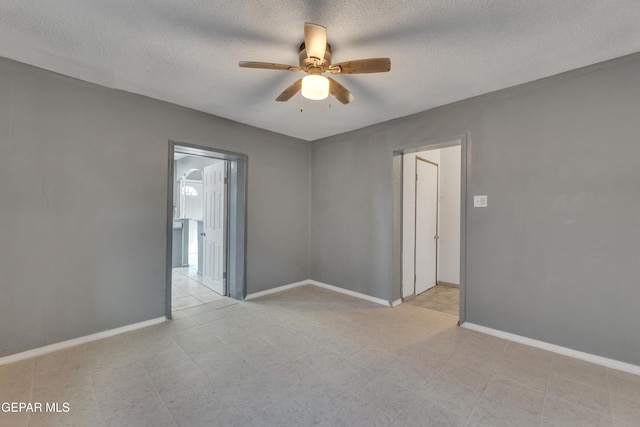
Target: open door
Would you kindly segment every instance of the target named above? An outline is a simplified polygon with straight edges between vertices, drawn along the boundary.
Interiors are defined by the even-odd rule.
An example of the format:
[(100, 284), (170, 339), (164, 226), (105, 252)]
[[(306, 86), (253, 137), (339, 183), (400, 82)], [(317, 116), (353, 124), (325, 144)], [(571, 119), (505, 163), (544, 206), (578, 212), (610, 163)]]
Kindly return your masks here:
[(414, 263), (415, 273), (415, 296), (435, 286), (437, 282), (437, 256), (438, 234), (438, 165), (416, 156), (415, 216), (415, 259)]
[(225, 258), (226, 248), (226, 190), (225, 186), (226, 176), (226, 161), (219, 161), (212, 165), (204, 167), (203, 182), (204, 203), (203, 210), (203, 266), (202, 271), (204, 284), (221, 295), (226, 295), (226, 274), (225, 270), (226, 262)]

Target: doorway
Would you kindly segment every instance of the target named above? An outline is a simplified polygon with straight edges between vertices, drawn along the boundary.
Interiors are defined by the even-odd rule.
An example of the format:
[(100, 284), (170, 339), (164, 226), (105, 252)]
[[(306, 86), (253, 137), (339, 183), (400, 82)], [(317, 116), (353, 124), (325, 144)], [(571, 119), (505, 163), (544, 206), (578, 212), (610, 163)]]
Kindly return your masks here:
[(463, 139), (410, 150), (399, 153), (401, 162), (401, 196), (400, 200), (401, 216), (401, 277), (400, 281), (402, 301), (415, 305), (458, 316), (461, 315), (463, 298), (460, 291), (463, 286), (463, 224), (461, 220), (464, 200), (463, 183)]
[[(209, 157), (185, 154), (178, 151), (174, 153), (174, 165), (175, 184), (174, 188), (172, 266), (174, 273), (182, 273), (221, 296), (226, 296), (226, 259), (228, 231), (226, 227), (227, 207), (227, 189), (228, 161)], [(207, 303), (206, 291), (199, 291), (191, 298)], [(177, 298), (174, 291), (173, 299)]]
[(182, 309), (209, 303), (221, 298), (228, 297), (241, 300), (246, 296), (245, 282), (246, 258), (245, 232), (246, 226), (246, 187), (247, 159), (246, 155), (170, 141), (169, 146), (169, 173), (167, 223), (167, 293), (166, 311), (169, 318), (173, 308)]

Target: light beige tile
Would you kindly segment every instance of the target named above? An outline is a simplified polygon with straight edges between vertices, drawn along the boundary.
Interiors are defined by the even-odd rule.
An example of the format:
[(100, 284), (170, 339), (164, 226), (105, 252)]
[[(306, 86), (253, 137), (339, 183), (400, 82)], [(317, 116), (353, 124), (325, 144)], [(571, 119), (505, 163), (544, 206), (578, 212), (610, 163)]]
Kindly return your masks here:
[(500, 402), (509, 406), (537, 417), (541, 416), (544, 399), (544, 393), (537, 391), (522, 384), (508, 379), (495, 376), (489, 383), (484, 392), (483, 397)]
[(629, 423), (640, 425), (640, 401), (636, 400), (632, 400), (615, 395), (611, 395), (611, 402), (613, 409), (613, 413), (614, 419)]
[(503, 357), (503, 360), (514, 363), (545, 372), (550, 372), (552, 361), (554, 357), (553, 353), (544, 350), (513, 342), (510, 342)]
[(166, 322), (166, 327), (171, 334), (177, 334), (184, 330), (198, 326), (198, 324), (190, 317), (186, 316), (181, 318), (174, 318)]
[(162, 370), (190, 360), (191, 359), (181, 348), (177, 347), (161, 351), (150, 357), (143, 360), (143, 364), (149, 373), (153, 372), (157, 370)]
[(212, 382), (201, 371), (194, 362), (187, 362), (180, 365), (163, 370), (157, 371), (150, 374), (152, 381), (157, 391), (167, 406), (176, 400), (188, 399), (190, 395), (198, 394), (213, 388)]
[(337, 401), (333, 410), (327, 413), (323, 421), (329, 425), (345, 427), (353, 426), (358, 427), (381, 427), (391, 425), (392, 418), (371, 402), (366, 394), (353, 393), (349, 392), (341, 396), (340, 400)]
[(71, 374), (59, 375), (52, 375), (48, 377), (44, 375), (35, 378), (32, 397), (36, 401), (70, 401), (81, 400), (93, 394), (93, 383), (90, 375), (79, 375), (75, 372)]
[(246, 380), (258, 374), (259, 372), (245, 361), (241, 360), (229, 364), (212, 366), (204, 365), (201, 369), (207, 379), (212, 385), (213, 387), (222, 388), (234, 385), (242, 384)]
[(148, 378), (148, 374), (143, 364), (138, 359), (133, 359), (127, 363), (118, 365), (113, 367), (98, 369), (93, 370), (91, 375), (92, 381), (94, 387), (106, 387), (128, 382), (135, 378)]
[(134, 341), (132, 346), (136, 351), (138, 359), (144, 361), (149, 359), (159, 352), (171, 349), (178, 348), (178, 344), (172, 335), (166, 334), (167, 330), (165, 328), (165, 334), (158, 336), (154, 336), (147, 339)]
[(182, 312), (188, 316), (192, 316), (205, 313), (214, 310), (214, 307), (212, 307), (206, 304), (201, 305), (190, 308), (188, 308), (181, 310), (181, 314)]
[(330, 414), (334, 412), (335, 408), (338, 407), (343, 396), (347, 393), (345, 388), (335, 387), (320, 387), (315, 383), (310, 383), (304, 385), (297, 391), (291, 397), (300, 408), (306, 412), (305, 419), (309, 421), (309, 425), (315, 425), (328, 418)]
[(611, 393), (623, 397), (633, 400), (640, 401), (640, 376), (616, 370), (608, 369), (607, 371), (608, 375), (609, 389)]
[(35, 358), (35, 375), (36, 379), (40, 376), (49, 376), (54, 374), (61, 375), (73, 375), (81, 373), (88, 373), (89, 367), (84, 346), (78, 346), (59, 351)]
[(35, 358), (4, 365), (0, 365), (0, 384), (5, 384), (5, 383), (14, 379), (17, 377), (21, 377), (27, 375), (32, 375), (34, 371), (35, 367)]
[(510, 406), (484, 397), (482, 397), (475, 408), (469, 420), (468, 427), (538, 427), (540, 423), (539, 417), (526, 412), (521, 411)]
[(412, 345), (403, 347), (393, 352), (393, 354), (400, 359), (401, 363), (405, 363), (424, 376), (431, 377), (442, 368), (449, 358), (449, 355), (429, 350), (429, 345), (422, 340)]
[(197, 339), (202, 337), (211, 335), (210, 331), (206, 328), (202, 326), (196, 326), (188, 329), (181, 330), (171, 335), (171, 337), (175, 342), (179, 344), (188, 340)]
[(617, 427), (637, 427), (638, 425), (637, 423), (627, 422), (615, 419), (614, 420), (614, 426)]
[(293, 397), (289, 397), (256, 413), (251, 416), (251, 425), (258, 427), (265, 426), (293, 427), (306, 426), (312, 426), (323, 420), (318, 418), (314, 407), (304, 406), (299, 403)]
[(221, 366), (229, 365), (242, 360), (235, 352), (226, 346), (223, 345), (219, 348), (206, 353), (198, 353), (191, 357), (192, 359), (205, 373), (216, 369)]
[(181, 319), (189, 316), (182, 311), (179, 311), (173, 310), (172, 313), (172, 319)]
[(178, 344), (181, 349), (188, 355), (192, 357), (201, 354), (213, 352), (221, 348), (227, 347), (219, 340), (211, 335), (201, 336), (188, 340), (186, 339), (182, 342)]
[(144, 425), (148, 426), (161, 425), (166, 425), (163, 420), (167, 419), (169, 414), (160, 396), (151, 381), (135, 379), (130, 382), (113, 386), (96, 387), (96, 401), (105, 425)]
[(424, 340), (424, 344), (429, 351), (446, 355), (451, 355), (457, 350), (468, 337), (470, 333), (468, 330), (456, 327), (452, 328), (449, 328), (438, 330)]
[(179, 310), (196, 306), (200, 305), (204, 303), (191, 295), (187, 295), (187, 296), (175, 298), (172, 298), (172, 306), (175, 310)]
[(128, 346), (117, 347), (107, 350), (103, 349), (92, 351), (87, 356), (87, 365), (92, 372), (112, 369), (122, 365), (130, 364), (131, 361), (137, 359), (138, 355), (133, 347), (126, 345)]
[[(0, 390), (22, 390), (13, 397), (56, 401), (66, 397), (77, 410), (68, 417), (48, 418), (49, 424), (140, 425), (140, 420), (150, 425), (217, 425), (232, 426), (271, 425), (366, 426), (413, 425), (462, 426), (471, 415), (467, 426), (534, 425), (536, 419), (543, 427), (575, 423), (604, 425), (613, 419), (608, 391), (610, 387), (617, 426), (638, 425), (635, 397), (636, 377), (613, 371), (605, 372), (607, 380), (603, 389), (601, 369), (563, 358), (552, 365), (552, 354), (457, 327), (454, 316), (406, 304), (392, 310), (308, 285), (249, 302), (237, 302), (221, 297), (209, 304), (176, 312), (176, 320), (46, 356), (15, 367), (0, 367)], [(181, 281), (182, 289), (195, 295), (209, 295), (190, 279)], [(553, 368), (543, 419), (541, 421), (543, 380)], [(12, 417), (10, 425), (27, 424), (27, 417)], [(46, 424), (45, 419), (32, 417), (32, 425)], [(81, 402), (94, 400), (94, 410)]]
[(551, 373), (548, 390), (549, 395), (558, 397), (571, 402), (576, 403), (607, 417), (611, 417), (611, 406), (608, 392), (601, 389), (596, 388), (571, 380), (564, 376)]
[(473, 331), (471, 333), (465, 340), (462, 345), (464, 347), (472, 351), (480, 351), (493, 353), (497, 353), (501, 355), (505, 353), (507, 346), (511, 343), (504, 339)]
[(414, 410), (401, 413), (395, 420), (393, 424), (394, 427), (460, 427), (465, 426), (466, 418), (443, 408), (428, 401), (420, 399), (416, 403)]
[(87, 358), (90, 359), (95, 356), (118, 351), (124, 348), (130, 348), (130, 336), (126, 334), (121, 334), (115, 336), (88, 343), (84, 345)]
[(453, 382), (472, 389), (484, 389), (491, 377), (491, 373), (477, 369), (464, 362), (459, 359), (453, 359), (446, 363), (438, 374), (438, 377), (448, 381)]
[(502, 356), (503, 352), (501, 348), (493, 348), (485, 346), (481, 347), (476, 347), (472, 344), (465, 343), (456, 349), (455, 353), (451, 357), (448, 363), (466, 365), (475, 369), (489, 373), (493, 373), (495, 370)]
[(32, 386), (35, 367), (34, 359), (28, 360), (6, 365), (0, 365), (0, 396), (2, 396), (4, 391), (5, 391), (4, 395), (8, 395), (8, 391), (15, 393), (29, 391)]
[[(286, 384), (274, 384), (269, 382), (269, 379), (259, 372), (258, 374), (246, 378), (240, 383), (232, 383), (223, 389), (225, 399), (231, 402), (247, 416), (250, 417), (270, 406), (278, 403), (293, 393), (292, 387)], [(249, 395), (253, 397), (250, 400), (245, 398)]]
[(562, 375), (574, 381), (604, 390), (608, 390), (607, 375), (606, 368), (584, 361), (560, 355), (556, 355), (553, 360), (552, 365), (552, 373)]
[(363, 388), (361, 392), (356, 391), (356, 395), (358, 399), (364, 399), (378, 409), (385, 413), (392, 419), (412, 408), (415, 404), (418, 394), (413, 390), (408, 389), (400, 382), (396, 382), (390, 381), (388, 377), (376, 376)]
[(430, 382), (428, 386), (421, 395), (421, 397), (450, 411), (464, 417), (468, 417), (479, 400), (482, 393), (482, 389), (475, 389), (467, 388), (457, 383), (449, 381), (436, 377)]
[(6, 413), (0, 413), (0, 427), (27, 427), (29, 423), (29, 414), (25, 413), (13, 413), (10, 412)]
[(30, 385), (29, 385), (25, 387), (14, 387), (4, 386), (0, 387), (0, 404), (4, 402), (29, 402), (32, 395), (32, 389)]
[(548, 380), (549, 373), (533, 368), (506, 360), (503, 357), (496, 371), (496, 375), (521, 383), (526, 386), (545, 393)]
[(554, 396), (547, 396), (545, 402), (543, 413), (543, 420), (548, 423), (558, 427), (570, 427), (574, 426), (589, 427), (609, 427), (613, 426), (613, 419), (590, 410), (583, 406), (559, 398)]
[(119, 427), (123, 426), (150, 427), (173, 427), (177, 425), (172, 415), (167, 409), (159, 398), (154, 400), (147, 399), (143, 402), (130, 405), (126, 403), (121, 404), (119, 410), (106, 416), (103, 422), (105, 427)]

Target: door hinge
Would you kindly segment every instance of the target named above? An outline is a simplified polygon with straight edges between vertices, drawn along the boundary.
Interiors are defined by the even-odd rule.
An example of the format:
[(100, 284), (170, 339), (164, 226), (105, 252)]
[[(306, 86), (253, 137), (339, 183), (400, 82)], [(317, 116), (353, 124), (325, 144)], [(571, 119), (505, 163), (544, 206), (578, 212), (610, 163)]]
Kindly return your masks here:
[(228, 183), (228, 179), (225, 175), (224, 182), (224, 184), (227, 184)]

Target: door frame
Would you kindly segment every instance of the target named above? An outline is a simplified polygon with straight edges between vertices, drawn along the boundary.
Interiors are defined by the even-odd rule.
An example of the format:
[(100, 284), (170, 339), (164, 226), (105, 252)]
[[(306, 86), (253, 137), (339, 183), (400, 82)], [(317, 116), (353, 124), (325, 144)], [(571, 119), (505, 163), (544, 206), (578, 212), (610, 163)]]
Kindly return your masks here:
[(166, 224), (166, 252), (165, 263), (166, 293), (165, 310), (167, 319), (172, 319), (171, 307), (172, 291), (172, 269), (171, 264), (172, 250), (174, 186), (175, 176), (174, 163), (176, 151), (185, 154), (228, 161), (227, 210), (227, 252), (226, 263), (228, 296), (238, 300), (243, 300), (246, 296), (247, 212), (248, 155), (174, 140), (168, 140), (168, 174)]
[(403, 166), (404, 154), (443, 148), (459, 145), (461, 149), (460, 214), (460, 291), (459, 325), (466, 321), (466, 302), (467, 284), (466, 269), (467, 235), (466, 231), (467, 205), (467, 172), (469, 136), (468, 132), (461, 135), (435, 139), (425, 142), (418, 142), (405, 148), (392, 150), (392, 196), (391, 218), (392, 238), (391, 251), (392, 267), (391, 278), (392, 285), (390, 303), (395, 306), (403, 301), (402, 294), (402, 258), (407, 255), (403, 253)]
[[(416, 279), (417, 275), (417, 261), (416, 257), (417, 253), (417, 249), (418, 235), (417, 231), (418, 215), (417, 217), (418, 209), (418, 184), (417, 186), (418, 178), (418, 162), (423, 161), (436, 167), (436, 219), (435, 217), (436, 237), (439, 236), (439, 197), (440, 191), (439, 182), (440, 178), (439, 173), (440, 173), (439, 164), (416, 155), (415, 160), (415, 167), (414, 171), (416, 183), (414, 189), (414, 251), (413, 256), (414, 260), (413, 265), (413, 273), (414, 279), (413, 283), (414, 287), (414, 296), (417, 296), (416, 287), (417, 283)], [(438, 280), (438, 256), (439, 240), (436, 238), (435, 258), (435, 283), (437, 286)]]

